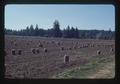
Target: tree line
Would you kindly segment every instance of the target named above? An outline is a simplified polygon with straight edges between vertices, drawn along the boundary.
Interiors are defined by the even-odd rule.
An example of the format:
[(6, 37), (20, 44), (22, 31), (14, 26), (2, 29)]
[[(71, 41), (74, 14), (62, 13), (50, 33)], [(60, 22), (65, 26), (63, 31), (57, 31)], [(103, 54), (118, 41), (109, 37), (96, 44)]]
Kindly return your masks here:
[(47, 29), (46, 30), (42, 28), (39, 28), (37, 24), (36, 25), (35, 29), (32, 24), (29, 28), (27, 25), (26, 29), (17, 30), (7, 29), (5, 27), (5, 34), (8, 35), (12, 35), (27, 36), (35, 36), (48, 37), (52, 37), (67, 38), (74, 38), (89, 39), (115, 39), (115, 32), (110, 30), (109, 31), (99, 30), (80, 30), (76, 27), (77, 28), (73, 27), (70, 27), (69, 25), (65, 28), (62, 30), (60, 29), (60, 25), (58, 20), (55, 20), (53, 24), (53, 28)]

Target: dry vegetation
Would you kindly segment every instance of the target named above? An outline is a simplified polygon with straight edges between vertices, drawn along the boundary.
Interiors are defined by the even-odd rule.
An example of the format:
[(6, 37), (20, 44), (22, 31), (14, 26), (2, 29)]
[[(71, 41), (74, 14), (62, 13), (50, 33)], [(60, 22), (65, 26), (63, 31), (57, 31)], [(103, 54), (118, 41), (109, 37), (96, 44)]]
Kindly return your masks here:
[[(5, 74), (5, 78), (51, 78), (56, 75), (62, 73), (64, 70), (72, 68), (79, 66), (83, 66), (88, 63), (93, 62), (90, 60), (93, 60), (95, 58), (108, 58), (112, 55), (114, 60), (115, 48), (114, 40), (103, 40), (85, 39), (73, 39), (55, 38), (50, 38), (23, 36), (5, 36), (5, 53), (8, 53), (6, 54), (5, 55), (5, 67), (6, 69)], [(93, 77), (98, 77), (95, 75), (93, 75)], [(101, 73), (101, 71), (97, 72), (100, 73)], [(78, 74), (81, 75), (83, 74)]]

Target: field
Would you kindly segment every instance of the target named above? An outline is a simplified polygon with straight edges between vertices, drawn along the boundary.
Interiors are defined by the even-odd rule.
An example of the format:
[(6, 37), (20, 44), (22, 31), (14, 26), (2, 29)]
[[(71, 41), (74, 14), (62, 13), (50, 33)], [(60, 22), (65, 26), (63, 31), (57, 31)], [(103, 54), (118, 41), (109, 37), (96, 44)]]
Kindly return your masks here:
[[(108, 40), (88, 39), (76, 39), (56, 38), (41, 37), (25, 36), (11, 36), (5, 35), (5, 69), (6, 67), (5, 74), (5, 78), (17, 79), (28, 78), (30, 79), (35, 78), (37, 79), (42, 78), (90, 78), (112, 78), (114, 77), (115, 69), (114, 71), (115, 61), (115, 44), (114, 40)], [(65, 61), (65, 55), (69, 56), (69, 61)]]

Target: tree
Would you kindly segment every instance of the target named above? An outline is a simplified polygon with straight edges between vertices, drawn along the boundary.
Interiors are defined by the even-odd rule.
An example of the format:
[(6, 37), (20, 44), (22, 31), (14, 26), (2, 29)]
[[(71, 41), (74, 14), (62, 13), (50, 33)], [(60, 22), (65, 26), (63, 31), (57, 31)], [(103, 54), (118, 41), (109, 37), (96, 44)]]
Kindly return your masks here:
[(111, 29), (107, 30), (108, 31), (100, 30), (78, 30), (77, 26), (76, 28), (72, 27), (70, 28), (69, 24), (66, 28), (65, 28), (62, 30), (60, 30), (60, 25), (58, 21), (56, 19), (55, 22), (53, 24), (53, 28), (46, 30), (42, 28), (39, 28), (37, 24), (36, 25), (35, 29), (34, 30), (33, 25), (30, 25), (30, 27), (27, 26), (26, 29), (22, 29), (17, 31), (18, 30), (6, 29), (5, 27), (5, 34), (9, 35), (13, 35), (28, 36), (39, 36), (46, 37), (44, 36), (51, 37), (57, 37), (72, 38), (78, 38), (93, 39), (107, 39), (105, 40), (111, 39), (115, 39), (115, 31), (111, 31)]
[(79, 31), (77, 27), (76, 26), (75, 33), (75, 38), (79, 38)]
[(34, 29), (32, 24), (30, 27), (29, 35), (31, 36), (34, 36)]
[(53, 37), (54, 36), (53, 32), (54, 34), (53, 30), (54, 31), (53, 29), (48, 29), (47, 31), (48, 37)]
[(102, 37), (102, 32), (100, 32), (96, 35), (96, 39), (101, 39)]
[(53, 29), (54, 37), (62, 37), (62, 33), (60, 29), (60, 26), (58, 20), (54, 20), (56, 21), (53, 23)]
[(67, 32), (65, 28), (64, 27), (62, 36), (65, 38), (67, 37), (66, 31)]
[(68, 37), (73, 38), (77, 37), (76, 36), (76, 32), (74, 28), (75, 27), (71, 27), (70, 32), (70, 36)]
[(34, 35), (37, 36), (39, 35), (39, 30), (38, 32), (39, 29), (37, 23), (34, 31)]
[(69, 24), (66, 29), (66, 37), (69, 38), (70, 38), (70, 29)]
[(30, 30), (28, 26), (27, 25), (25, 35), (28, 36), (30, 35)]

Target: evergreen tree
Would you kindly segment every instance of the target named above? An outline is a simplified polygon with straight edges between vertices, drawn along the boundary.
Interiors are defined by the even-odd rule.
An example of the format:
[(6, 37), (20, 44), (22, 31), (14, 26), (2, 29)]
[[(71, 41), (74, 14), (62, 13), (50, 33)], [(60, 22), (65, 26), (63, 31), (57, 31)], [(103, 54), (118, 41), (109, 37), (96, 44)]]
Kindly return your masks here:
[(48, 29), (47, 31), (48, 37), (53, 37), (54, 36), (53, 32), (54, 34), (53, 29)]
[(75, 38), (76, 36), (76, 31), (73, 26), (72, 28), (71, 26), (70, 32), (70, 36), (71, 38)]
[(53, 24), (53, 29), (54, 37), (62, 37), (62, 32), (61, 32), (59, 23), (56, 19), (55, 22)]
[(75, 33), (75, 38), (79, 38), (79, 31), (77, 27), (76, 26)]
[(39, 35), (39, 30), (38, 32), (39, 29), (37, 23), (34, 31), (34, 35), (37, 36)]
[(34, 36), (34, 29), (32, 24), (30, 27), (29, 35), (31, 36)]
[(40, 36), (44, 36), (45, 34), (45, 30), (41, 28), (38, 30), (38, 35)]
[(66, 37), (69, 38), (70, 38), (70, 29), (69, 24), (66, 29)]
[(37, 23), (35, 28), (34, 30), (33, 25), (30, 25), (30, 27), (27, 26), (26, 29), (22, 29), (18, 31), (17, 30), (7, 29), (5, 27), (5, 34), (9, 35), (13, 35), (28, 36), (39, 36), (46, 37), (44, 36), (51, 37), (61, 37), (61, 36), (65, 38), (81, 38), (85, 39), (83, 38), (90, 39), (107, 39), (105, 40), (111, 39), (115, 39), (115, 31), (111, 31), (111, 29), (107, 30), (108, 31), (100, 30), (78, 30), (77, 26), (76, 28), (72, 27), (70, 29), (69, 24), (65, 30), (65, 28), (62, 30), (60, 30), (60, 26), (58, 21), (56, 19), (53, 25), (53, 28), (46, 30), (42, 28), (39, 29)]
[(28, 36), (30, 35), (30, 30), (28, 26), (27, 25), (25, 35)]
[(63, 30), (63, 34), (62, 34), (65, 39), (67, 36), (67, 32), (65, 28)]

